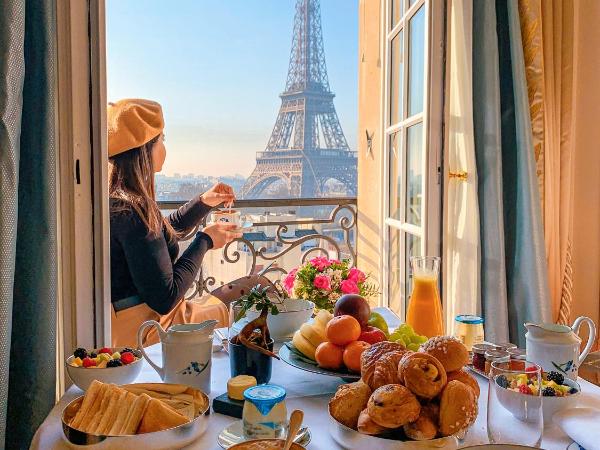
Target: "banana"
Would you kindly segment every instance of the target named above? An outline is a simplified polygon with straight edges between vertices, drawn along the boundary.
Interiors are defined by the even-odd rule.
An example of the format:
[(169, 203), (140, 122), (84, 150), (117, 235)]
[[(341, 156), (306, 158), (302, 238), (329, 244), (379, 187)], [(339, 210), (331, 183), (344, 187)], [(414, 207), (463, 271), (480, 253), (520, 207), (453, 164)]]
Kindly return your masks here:
[(329, 321), (333, 318), (333, 314), (326, 310), (319, 310), (319, 311), (316, 316), (315, 319), (314, 323), (319, 323), (322, 327), (324, 329)]
[(303, 354), (311, 359), (315, 360), (316, 346), (312, 345), (302, 334), (298, 329), (293, 336), (292, 342), (295, 347)]
[(304, 338), (310, 342), (315, 348), (320, 344), (326, 340), (325, 330), (315, 324), (304, 323), (300, 328), (300, 332)]

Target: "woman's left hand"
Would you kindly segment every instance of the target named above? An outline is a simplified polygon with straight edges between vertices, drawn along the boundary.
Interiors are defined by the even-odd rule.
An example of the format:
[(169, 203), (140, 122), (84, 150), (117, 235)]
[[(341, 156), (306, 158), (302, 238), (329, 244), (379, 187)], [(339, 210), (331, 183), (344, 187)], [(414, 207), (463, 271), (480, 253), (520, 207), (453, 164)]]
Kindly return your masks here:
[(231, 207), (235, 200), (236, 199), (234, 191), (232, 187), (224, 183), (218, 182), (207, 191), (202, 194), (201, 197), (202, 202), (211, 207), (215, 207), (223, 203), (225, 207)]

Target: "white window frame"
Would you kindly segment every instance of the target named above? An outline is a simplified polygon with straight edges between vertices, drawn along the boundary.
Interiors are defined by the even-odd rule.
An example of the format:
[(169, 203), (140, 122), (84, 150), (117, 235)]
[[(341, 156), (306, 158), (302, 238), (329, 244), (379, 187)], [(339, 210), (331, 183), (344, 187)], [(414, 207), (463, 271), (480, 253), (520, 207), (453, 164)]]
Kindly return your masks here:
[[(444, 54), (445, 2), (430, 0), (418, 0), (405, 12), (399, 22), (390, 30), (392, 0), (383, 0), (380, 26), (381, 42), (382, 68), (380, 118), (382, 142), (382, 175), (383, 191), (381, 208), (382, 214), (380, 240), (381, 249), (382, 287), (383, 305), (389, 307), (392, 303), (390, 297), (391, 252), (389, 235), (391, 229), (403, 231), (400, 241), (400, 254), (405, 255), (405, 232), (421, 237), (421, 255), (441, 256), (442, 190), (443, 106), (444, 78)], [(390, 136), (400, 130), (401, 134), (401, 172), (405, 174), (407, 127), (423, 122), (422, 194), (421, 225), (417, 226), (390, 217)], [(424, 88), (423, 111), (413, 116), (408, 116), (396, 124), (388, 125), (390, 115), (391, 41), (403, 29), (402, 51), (403, 65), (403, 115), (408, 109), (409, 56), (409, 33), (407, 33), (409, 20), (421, 7), (425, 7), (425, 27)], [(401, 258), (399, 271), (404, 277), (400, 283), (401, 293), (400, 311), (396, 311), (404, 321), (406, 310), (406, 297), (410, 294), (404, 291), (407, 285), (406, 274), (406, 258)], [(406, 183), (402, 181), (400, 191), (400, 217), (405, 217), (406, 193)]]

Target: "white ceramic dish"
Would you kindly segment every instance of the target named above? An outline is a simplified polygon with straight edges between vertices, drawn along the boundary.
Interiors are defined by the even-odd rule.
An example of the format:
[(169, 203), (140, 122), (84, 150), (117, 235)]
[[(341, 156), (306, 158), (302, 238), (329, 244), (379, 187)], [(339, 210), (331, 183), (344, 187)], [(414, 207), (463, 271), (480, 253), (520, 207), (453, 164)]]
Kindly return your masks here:
[(330, 432), (333, 438), (338, 444), (347, 449), (359, 449), (396, 450), (400, 449), (405, 450), (435, 449), (454, 450), (459, 448), (459, 442), (457, 436), (452, 436), (424, 441), (400, 440), (367, 435), (358, 432), (340, 423), (330, 415)]
[[(581, 388), (577, 382), (565, 377), (564, 384), (577, 389), (577, 393), (562, 397), (552, 397), (546, 396), (542, 397), (542, 408), (545, 428), (553, 425), (552, 418), (556, 412), (576, 407), (579, 401), (581, 394)], [(528, 409), (520, 403), (526, 402), (531, 396), (510, 390), (506, 389), (498, 389), (498, 398), (500, 403), (516, 417), (521, 420), (527, 420), (523, 415)]]
[[(89, 387), (93, 380), (97, 380), (106, 383), (111, 383), (119, 385), (133, 383), (140, 373), (142, 368), (142, 357), (129, 364), (116, 367), (98, 368), (96, 369), (72, 366), (70, 363), (74, 358), (72, 354), (66, 361), (65, 365), (70, 378), (76, 386), (85, 391)], [(119, 349), (111, 348), (113, 352)]]
[[(299, 329), (303, 323), (307, 322), (312, 316), (315, 307), (314, 303), (303, 299), (285, 299), (283, 306), (279, 306), (279, 314), (275, 315), (269, 314), (267, 320), (271, 338), (277, 341), (284, 340), (291, 337), (295, 331)], [(250, 321), (258, 317), (258, 312), (251, 310), (246, 313), (246, 319)]]

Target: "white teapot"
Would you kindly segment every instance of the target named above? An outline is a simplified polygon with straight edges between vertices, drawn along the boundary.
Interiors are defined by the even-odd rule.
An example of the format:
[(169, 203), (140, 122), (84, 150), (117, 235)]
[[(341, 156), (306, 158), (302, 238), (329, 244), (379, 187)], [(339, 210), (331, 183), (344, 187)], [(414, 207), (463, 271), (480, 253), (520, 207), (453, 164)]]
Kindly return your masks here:
[[(582, 316), (576, 319), (572, 327), (556, 324), (540, 324), (526, 323), (526, 350), (527, 360), (540, 365), (545, 372), (556, 371), (575, 381), (578, 375), (578, 368), (588, 354), (595, 340), (596, 332), (596, 326), (590, 318)], [(580, 355), (580, 350), (582, 339), (578, 336), (580, 325), (585, 322), (589, 328), (589, 335), (587, 343)]]
[[(209, 395), (211, 386), (211, 368), (213, 329), (218, 322), (214, 319), (199, 323), (172, 325), (165, 331), (158, 322), (151, 320), (142, 323), (138, 331), (138, 345), (144, 357), (160, 376), (164, 382), (182, 384), (197, 388)], [(149, 325), (157, 328), (162, 347), (162, 367), (157, 366), (147, 355), (142, 345), (143, 337), (145, 330)]]

